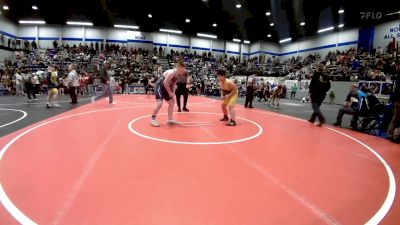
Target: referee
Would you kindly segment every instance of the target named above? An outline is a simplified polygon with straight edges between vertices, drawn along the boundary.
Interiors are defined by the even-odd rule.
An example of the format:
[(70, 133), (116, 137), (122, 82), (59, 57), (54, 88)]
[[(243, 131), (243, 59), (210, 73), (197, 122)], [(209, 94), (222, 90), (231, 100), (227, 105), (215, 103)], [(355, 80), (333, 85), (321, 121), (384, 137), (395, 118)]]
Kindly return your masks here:
[(255, 76), (254, 74), (249, 77), (248, 78), (247, 83), (246, 98), (245, 103), (245, 107), (253, 108), (252, 103), (253, 103), (254, 95), (254, 89), (256, 85), (256, 81)]
[(184, 100), (183, 107), (183, 111), (188, 112), (189, 112), (189, 109), (187, 109), (187, 104), (189, 92), (187, 87), (188, 83), (189, 76), (187, 72), (183, 75), (185, 76), (179, 76), (177, 82), (177, 88), (175, 93), (176, 95), (176, 99), (178, 107), (178, 112), (181, 112), (181, 95), (183, 95)]

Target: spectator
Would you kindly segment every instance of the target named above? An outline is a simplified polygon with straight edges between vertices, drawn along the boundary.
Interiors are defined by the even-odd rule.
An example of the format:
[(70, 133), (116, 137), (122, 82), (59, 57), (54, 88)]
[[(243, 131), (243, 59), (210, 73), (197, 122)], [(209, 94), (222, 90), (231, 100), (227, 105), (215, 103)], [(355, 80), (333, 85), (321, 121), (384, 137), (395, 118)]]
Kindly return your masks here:
[(68, 68), (69, 72), (68, 77), (68, 84), (69, 92), (71, 100), (71, 104), (76, 104), (78, 103), (77, 98), (77, 92), (76, 94), (77, 89), (79, 86), (79, 79), (76, 70), (76, 65), (74, 64), (70, 64)]
[(23, 95), (23, 79), (19, 69), (17, 69), (15, 76), (16, 91), (16, 95), (19, 96), (19, 95)]
[(91, 98), (92, 102), (92, 103), (98, 100), (107, 96), (108, 96), (110, 105), (111, 104), (116, 104), (113, 100), (113, 95), (110, 84), (110, 78), (108, 74), (111, 64), (110, 62), (105, 62), (103, 67), (100, 71), (99, 74), (100, 74), (100, 78), (102, 85), (102, 94), (100, 95), (94, 96)]
[(357, 113), (358, 115), (358, 110), (359, 96), (357, 83), (350, 86), (350, 91), (346, 98), (345, 102), (341, 108), (340, 108), (338, 113), (336, 122), (332, 125), (339, 127), (341, 126), (342, 118), (344, 114), (354, 115), (353, 116), (352, 123), (351, 125), (354, 129), (357, 125), (357, 122), (358, 118)]

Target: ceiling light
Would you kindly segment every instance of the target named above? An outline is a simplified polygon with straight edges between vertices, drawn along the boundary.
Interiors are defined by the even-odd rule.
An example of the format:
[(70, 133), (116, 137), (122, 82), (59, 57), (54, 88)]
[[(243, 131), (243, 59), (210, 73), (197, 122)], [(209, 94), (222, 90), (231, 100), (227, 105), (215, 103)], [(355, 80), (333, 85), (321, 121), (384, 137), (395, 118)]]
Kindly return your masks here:
[(46, 22), (42, 20), (20, 20), (19, 23), (22, 24), (46, 24)]
[(301, 22), (300, 24), (301, 26), (305, 26), (305, 22)]
[(215, 23), (211, 26), (216, 27), (217, 27), (217, 23)]
[(340, 24), (339, 26), (338, 24), (338, 28), (340, 28), (344, 27), (344, 24)]
[(273, 35), (270, 34), (268, 34), (267, 37), (269, 38)]
[(271, 14), (272, 13), (268, 11), (267, 13), (266, 11), (266, 16), (270, 16)]
[(332, 30), (335, 28), (333, 27), (330, 27), (326, 28), (318, 30), (318, 33), (320, 33)]
[(33, 5), (32, 8), (34, 10), (38, 10), (38, 7), (35, 5)]
[(341, 8), (338, 12), (339, 14), (343, 14), (344, 12), (343, 8), (342, 10)]
[(197, 36), (202, 37), (211, 38), (215, 39), (218, 37), (215, 35), (205, 34), (201, 33), (197, 33)]
[(236, 8), (241, 8), (241, 4), (239, 3), (237, 3), (236, 6)]
[(186, 23), (190, 23), (190, 19), (188, 17), (185, 21)]
[(119, 28), (134, 29), (139, 29), (139, 27), (138, 26), (130, 25), (125, 25), (115, 24), (114, 26), (115, 28)]
[(93, 26), (93, 23), (89, 22), (81, 22), (67, 21), (67, 24), (70, 25), (74, 25), (89, 26)]
[(152, 18), (152, 14), (148, 14), (148, 17), (151, 18)]
[(244, 40), (245, 45), (246, 44), (250, 44), (250, 41), (246, 40)]
[(234, 42), (241, 42), (241, 40), (239, 39), (233, 39)]
[(162, 32), (173, 33), (182, 34), (182, 31), (178, 30), (166, 29), (160, 29), (158, 30)]
[(394, 12), (392, 13), (386, 14), (386, 16), (388, 16), (396, 14), (400, 14), (400, 11), (396, 12)]
[(4, 5), (3, 8), (3, 10), (9, 10), (9, 7), (6, 5)]
[(273, 25), (274, 27), (274, 23), (270, 23), (271, 28)]
[(292, 38), (285, 38), (287, 39), (283, 39), (278, 42), (281, 43), (287, 42), (292, 40)]

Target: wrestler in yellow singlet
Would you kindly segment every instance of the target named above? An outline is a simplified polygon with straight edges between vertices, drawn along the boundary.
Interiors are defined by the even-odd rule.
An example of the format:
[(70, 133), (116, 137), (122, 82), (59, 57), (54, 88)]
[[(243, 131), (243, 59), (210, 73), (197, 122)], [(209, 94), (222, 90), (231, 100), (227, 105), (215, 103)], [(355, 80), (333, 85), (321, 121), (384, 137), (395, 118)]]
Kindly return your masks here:
[(226, 124), (229, 126), (236, 126), (235, 117), (235, 112), (234, 107), (238, 99), (238, 89), (237, 87), (232, 80), (226, 78), (226, 72), (223, 70), (218, 70), (217, 75), (219, 82), (219, 83), (221, 90), (221, 97), (223, 98), (223, 102), (221, 106), (224, 114), (224, 117), (220, 120), (223, 121), (228, 121), (229, 119), (227, 113), (227, 108), (226, 108), (229, 104), (229, 109), (231, 117), (230, 121)]

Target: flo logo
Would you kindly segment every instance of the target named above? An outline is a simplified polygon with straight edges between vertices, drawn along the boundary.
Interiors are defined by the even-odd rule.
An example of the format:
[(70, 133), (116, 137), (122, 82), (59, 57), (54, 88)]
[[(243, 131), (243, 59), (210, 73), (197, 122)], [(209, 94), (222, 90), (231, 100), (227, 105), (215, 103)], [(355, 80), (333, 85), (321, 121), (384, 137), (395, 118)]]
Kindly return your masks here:
[(378, 20), (382, 18), (382, 12), (361, 12), (360, 11), (361, 19), (368, 20)]

